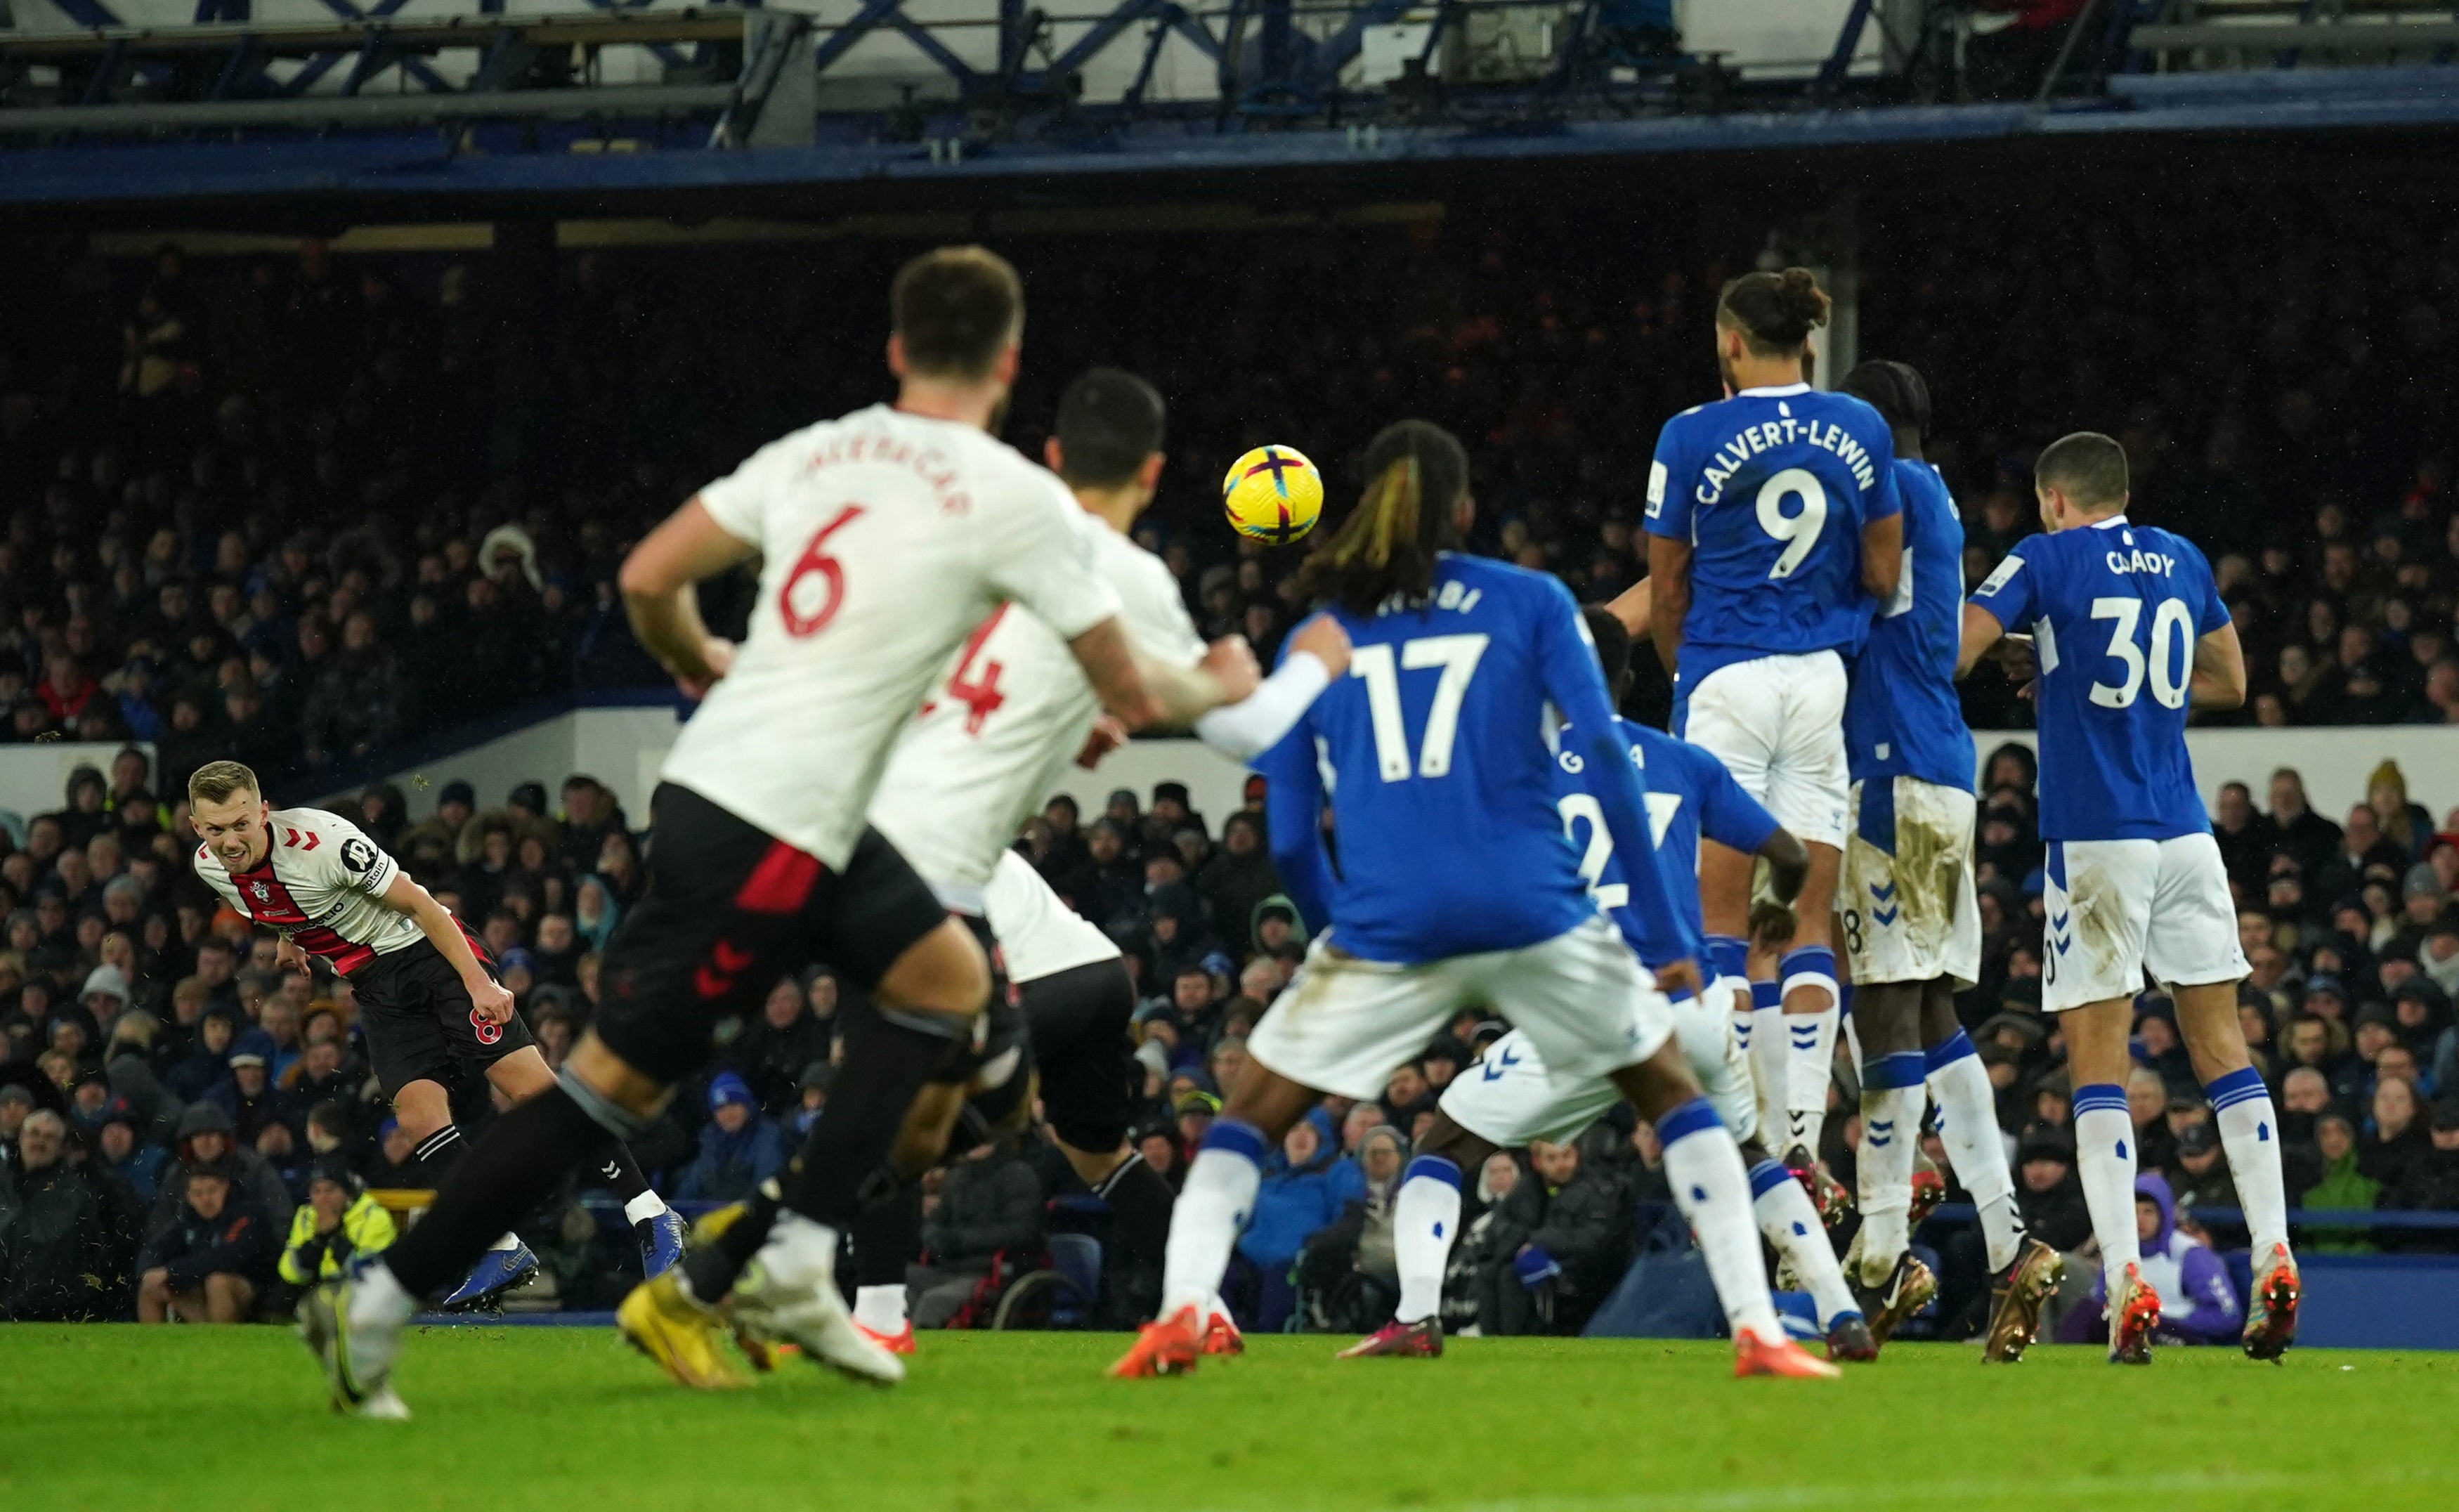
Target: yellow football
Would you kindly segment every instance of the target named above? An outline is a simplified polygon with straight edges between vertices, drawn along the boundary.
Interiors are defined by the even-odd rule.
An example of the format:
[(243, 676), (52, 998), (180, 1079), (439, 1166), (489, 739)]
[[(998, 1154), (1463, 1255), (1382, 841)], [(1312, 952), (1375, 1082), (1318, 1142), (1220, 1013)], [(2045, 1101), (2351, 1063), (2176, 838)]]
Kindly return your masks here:
[(1301, 538), (1316, 524), (1323, 505), (1323, 483), (1316, 467), (1303, 454), (1288, 446), (1269, 445), (1251, 450), (1231, 466), (1224, 481), (1225, 513), (1231, 526), (1245, 536), (1284, 546)]

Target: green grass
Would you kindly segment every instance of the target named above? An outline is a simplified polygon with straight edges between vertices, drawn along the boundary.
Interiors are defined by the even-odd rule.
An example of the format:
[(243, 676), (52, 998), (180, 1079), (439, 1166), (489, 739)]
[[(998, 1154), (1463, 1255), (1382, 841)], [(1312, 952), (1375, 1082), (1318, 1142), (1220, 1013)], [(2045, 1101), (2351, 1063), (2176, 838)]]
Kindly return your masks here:
[(1405, 1507), (1564, 1512), (1784, 1508), (2268, 1508), (2452, 1506), (2450, 1447), (2459, 1435), (2459, 1354), (2299, 1352), (2277, 1369), (2221, 1351), (2164, 1350), (2152, 1370), (2117, 1371), (2091, 1350), (2039, 1347), (2020, 1368), (1984, 1371), (1967, 1348), (1900, 1345), (1839, 1383), (1733, 1382), (1723, 1345), (1561, 1340), (1457, 1340), (1443, 1360), (1335, 1362), (1327, 1337), (1268, 1338), (1187, 1379), (1115, 1383), (1100, 1374), (1124, 1341), (1112, 1335), (965, 1334), (929, 1336), (904, 1388), (867, 1390), (800, 1364), (750, 1392), (695, 1396), (673, 1387), (607, 1331), (451, 1328), (412, 1337), (395, 1380), (417, 1418), (405, 1425), (335, 1418), (305, 1352), (277, 1329), (0, 1326), (0, 1509), (476, 1508), (595, 1512), (787, 1507), (983, 1509), (1131, 1507), (1155, 1512)]

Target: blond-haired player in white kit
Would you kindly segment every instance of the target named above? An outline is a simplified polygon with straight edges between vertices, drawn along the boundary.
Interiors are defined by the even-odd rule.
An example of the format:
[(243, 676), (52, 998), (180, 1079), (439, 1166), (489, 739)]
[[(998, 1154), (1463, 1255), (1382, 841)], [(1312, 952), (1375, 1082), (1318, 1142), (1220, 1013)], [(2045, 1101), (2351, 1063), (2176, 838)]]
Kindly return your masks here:
[[(355, 825), (322, 808), (272, 808), (253, 769), (231, 760), (201, 766), (188, 780), (192, 825), (201, 840), (192, 860), (196, 874), (245, 918), (277, 934), (280, 965), (306, 972), (308, 956), (321, 957), (350, 983), (373, 1074), (412, 1146), (421, 1176), (439, 1186), (466, 1149), (450, 1105), (449, 1084), (459, 1072), (475, 1071), (515, 1102), (547, 1090), (554, 1079), (480, 940)], [(599, 1175), (621, 1202), (642, 1249), (644, 1272), (654, 1276), (681, 1258), (682, 1223), (648, 1186), (623, 1144), (613, 1140), (599, 1157)], [(483, 1305), (534, 1273), (538, 1260), (515, 1235), (506, 1232), (437, 1301), (447, 1310)]]
[[(1085, 751), (1101, 711), (1096, 693), (1056, 632), (1015, 603), (996, 609), (958, 652), (944, 681), (896, 744), (870, 816), (954, 914), (981, 925), (998, 867), (1021, 823), (1038, 810)], [(1062, 393), (1045, 457), (1082, 506), (1077, 520), (1096, 573), (1119, 595), (1122, 622), (1140, 657), (1189, 669), (1244, 650), (1242, 642), (1205, 647), (1168, 567), (1128, 536), (1153, 496), (1164, 464), (1165, 401), (1147, 382), (1124, 371), (1099, 368), (1077, 377)], [(1114, 1208), (1129, 1255), (1157, 1269), (1166, 1246), (1172, 1192), (1126, 1143), (1139, 1074), (1126, 1038), (1135, 999), (1123, 967), (1025, 985), (1021, 995), (1044, 1112), (1075, 1173)], [(1328, 682), (1347, 670), (1347, 635), (1328, 617), (1314, 617), (1293, 634), (1291, 657), (1251, 697), (1198, 720), (1197, 734), (1242, 763), (1276, 742)], [(902, 1279), (910, 1240), (893, 1218), (912, 1209), (885, 1205), (865, 1211), (885, 1214), (872, 1261), (863, 1262), (867, 1223), (856, 1224), (857, 1324), (910, 1350)], [(1237, 1331), (1216, 1307), (1213, 1348), (1234, 1350)], [(917, 1166), (937, 1158), (937, 1139), (906, 1145)], [(951, 1096), (938, 1135), (956, 1112)]]
[[(687, 1385), (740, 1383), (720, 1344), (728, 1292), (812, 1359), (872, 1381), (901, 1380), (902, 1363), (855, 1332), (832, 1277), (837, 1241), (926, 1082), (967, 1080), (991, 978), (984, 952), (865, 818), (892, 745), (971, 630), (1001, 600), (1020, 600), (1062, 636), (1110, 710), (1130, 724), (1187, 721), (1253, 685), (1252, 661), (1213, 677), (1158, 665), (1141, 674), (1109, 589), (1092, 571), (1064, 485), (989, 435), (1018, 371), (1024, 301), (1013, 267), (982, 248), (945, 248), (912, 261), (893, 284), (888, 366), (899, 380), (898, 399), (789, 433), (704, 489), (632, 549), (620, 576), (635, 635), (704, 704), (671, 750), (655, 795), (649, 891), (608, 945), (602, 1007), (551, 1090), (514, 1109), (475, 1144), (421, 1225), (377, 1261), (302, 1302), (303, 1329), (343, 1410), (401, 1412), (389, 1374), (416, 1292), (467, 1262), (605, 1134), (642, 1127), (708, 1055), (718, 1024), (748, 1014), (779, 976), (820, 958), (868, 991), (879, 1018), (851, 1050), (828, 1107), (775, 1193), (626, 1300), (618, 1318), (627, 1337)], [(757, 556), (763, 561), (746, 636), (739, 647), (707, 634), (692, 585)]]

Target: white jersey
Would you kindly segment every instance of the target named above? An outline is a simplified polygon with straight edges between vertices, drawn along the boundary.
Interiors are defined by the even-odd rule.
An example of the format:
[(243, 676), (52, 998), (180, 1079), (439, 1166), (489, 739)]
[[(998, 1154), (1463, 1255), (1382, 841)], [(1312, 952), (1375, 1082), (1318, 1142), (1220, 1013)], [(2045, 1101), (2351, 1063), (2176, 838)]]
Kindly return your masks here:
[(1118, 613), (1115, 594), (1091, 571), (1074, 498), (1054, 475), (977, 429), (877, 406), (798, 430), (766, 447), (697, 496), (722, 529), (765, 553), (757, 600), (731, 669), (681, 733), (662, 774), (833, 868), (842, 868), (855, 846), (892, 743), (961, 642), (1002, 600), (1015, 599), (1070, 640)]
[(350, 822), (319, 808), (295, 808), (272, 811), (266, 825), (271, 845), (257, 868), (233, 875), (208, 846), (200, 845), (195, 856), (195, 872), (246, 918), (283, 934), (304, 950), (328, 960), (346, 976), (377, 957), (419, 944), (425, 934), (413, 918), (379, 900), (398, 872), (396, 863)]
[(1000, 853), (985, 893), (986, 917), (998, 943), (1007, 979), (1019, 986), (1080, 966), (1120, 958), (1123, 953), (1107, 934), (1062, 901), (1029, 862), (1012, 849)]
[[(949, 907), (978, 916), (995, 867), (1023, 823), (1059, 788), (1101, 712), (1097, 695), (1058, 630), (1019, 605), (996, 608), (964, 641), (918, 714), (900, 733), (869, 816)], [(1207, 653), (1167, 566), (1098, 517), (1077, 509), (1075, 525), (1095, 572), (1118, 598), (1122, 625), (1135, 648), (1149, 660), (1192, 668)]]

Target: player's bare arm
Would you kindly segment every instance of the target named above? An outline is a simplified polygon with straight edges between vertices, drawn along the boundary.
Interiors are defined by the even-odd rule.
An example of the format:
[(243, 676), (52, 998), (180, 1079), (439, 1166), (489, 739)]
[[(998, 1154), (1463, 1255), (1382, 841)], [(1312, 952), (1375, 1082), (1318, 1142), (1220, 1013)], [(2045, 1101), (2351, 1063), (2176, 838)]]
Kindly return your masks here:
[(288, 934), (277, 934), (276, 960), (278, 970), (296, 970), (304, 976), (311, 974), (311, 959), (309, 954), (302, 950)]
[(1669, 676), (1676, 671), (1683, 621), (1691, 605), (1690, 569), (1693, 552), (1689, 542), (1652, 534), (1649, 538), (1649, 582), (1660, 585), (1653, 591), (1649, 620), (1659, 659)]
[(426, 937), (455, 969), (469, 992), (474, 1008), (494, 1024), (508, 1022), (514, 1010), (514, 996), (487, 974), (451, 913), (409, 874), (397, 871), (380, 898), (386, 905), (413, 918)]
[(1650, 635), (1652, 626), (1654, 578), (1645, 578), (1604, 606), (1623, 626), (1635, 641)]
[(1969, 675), (1978, 663), (2005, 637), (2005, 628), (1995, 616), (1974, 604), (1966, 603), (1963, 611), (1961, 637), (1955, 674), (1960, 679)]
[(1900, 513), (1865, 523), (1861, 535), (1861, 581), (1866, 592), (1873, 598), (1882, 601), (1894, 598), (1901, 582), (1903, 546), (1902, 518)]
[(634, 633), (644, 648), (665, 667), (691, 697), (700, 697), (731, 667), (733, 644), (708, 633), (699, 612), (694, 585), (750, 557), (754, 548), (721, 528), (696, 496), (682, 506), (633, 548), (620, 569), (619, 583)]
[(2234, 623), (2228, 623), (2196, 640), (2190, 684), (2190, 706), (2195, 709), (2231, 710), (2242, 706), (2247, 697), (2247, 676), (2241, 645)]

